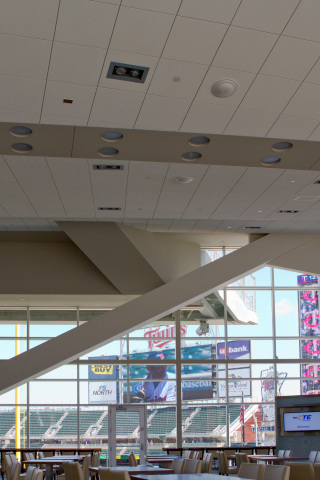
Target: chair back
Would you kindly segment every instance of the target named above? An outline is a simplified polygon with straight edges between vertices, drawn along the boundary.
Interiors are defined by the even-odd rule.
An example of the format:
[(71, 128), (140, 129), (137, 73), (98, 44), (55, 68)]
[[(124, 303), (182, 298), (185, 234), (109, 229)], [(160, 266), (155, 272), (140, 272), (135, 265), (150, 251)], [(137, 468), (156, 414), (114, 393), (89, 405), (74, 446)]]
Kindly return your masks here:
[(280, 457), (284, 457), (285, 455), (285, 450), (278, 450), (277, 456)]
[(292, 455), (292, 450), (285, 450), (284, 457), (291, 457)]
[(290, 471), (289, 480), (303, 480), (307, 479), (310, 480), (314, 480), (315, 475), (314, 473), (314, 469), (312, 463), (285, 462), (284, 465), (288, 465), (290, 467)]
[(309, 455), (309, 461), (312, 463), (314, 463), (316, 459), (318, 452), (319, 451), (311, 451)]
[[(40, 451), (38, 454), (39, 458), (40, 459), (45, 458), (44, 452)], [(46, 465), (44, 464), (40, 464), (40, 468), (45, 470), (46, 469)]]
[(193, 459), (185, 459), (185, 462), (182, 469), (182, 474), (194, 474), (201, 473), (201, 466), (202, 462), (201, 460)]
[(261, 480), (262, 474), (265, 467), (265, 465), (261, 464), (251, 463), (247, 463), (243, 462), (240, 466), (238, 473), (238, 477), (241, 478), (245, 478), (255, 480)]
[(91, 457), (91, 455), (89, 454), (84, 457), (82, 464), (82, 468), (84, 479), (84, 480), (88, 480), (89, 478), (89, 469)]
[(226, 474), (226, 458), (223, 452), (221, 451), (222, 452), (218, 452), (219, 472), (220, 475), (222, 475)]
[(11, 458), (9, 453), (8, 455), (4, 455), (4, 462), (6, 475), (6, 479), (9, 480), (10, 480), (10, 475), (11, 469), (13, 465), (12, 459)]
[(192, 459), (194, 455), (194, 451), (189, 450), (185, 450), (183, 454), (183, 457), (186, 459)]
[(245, 453), (235, 453), (236, 465), (239, 471), (239, 469), (241, 464), (244, 463), (249, 463), (248, 455)]
[(240, 453), (246, 453), (248, 455), (253, 455), (253, 448), (249, 448), (241, 449), (240, 447), (239, 452)]
[(202, 461), (202, 468), (201, 472), (204, 473), (212, 473), (213, 459), (218, 457), (216, 453), (204, 453)]
[(19, 480), (21, 471), (21, 463), (17, 461), (18, 462), (13, 463), (13, 465), (11, 469), (10, 474), (9, 480)]
[(94, 467), (98, 467), (100, 463), (100, 453), (98, 452), (94, 452), (92, 456), (91, 462), (91, 466)]
[(84, 480), (84, 474), (80, 465), (79, 462), (66, 462), (62, 464), (64, 472), (65, 472), (65, 479), (68, 480)]
[(32, 480), (43, 480), (44, 474), (44, 472), (39, 469), (35, 469), (33, 473)]
[(256, 454), (259, 455), (269, 455), (270, 451), (270, 449), (268, 448), (258, 448), (260, 449), (256, 449)]
[(110, 468), (111, 469), (107, 468), (99, 467), (99, 472), (100, 480), (130, 480), (130, 475), (129, 477), (128, 471), (124, 470), (125, 471), (118, 471), (114, 469)]
[(129, 465), (132, 466), (137, 466), (138, 464), (137, 459), (133, 451), (129, 454)]
[(26, 480), (32, 480), (32, 479), (34, 475), (34, 472), (38, 469), (34, 466), (32, 466), (30, 465), (27, 470), (26, 472), (25, 479)]
[(290, 468), (289, 466), (283, 465), (266, 465), (263, 472), (261, 479), (262, 480), (289, 480)]
[(315, 464), (317, 463), (313, 464), (314, 474), (315, 480), (320, 480), (320, 464)]
[(191, 458), (198, 460), (202, 460), (203, 456), (203, 451), (194, 451), (193, 453), (193, 457)]
[(50, 457), (55, 456), (55, 450), (51, 450), (45, 449), (41, 452), (40, 451), (39, 454), (40, 456), (40, 453), (43, 453), (44, 457)]
[(183, 467), (186, 460), (186, 459), (182, 457), (178, 457), (172, 460), (171, 468), (174, 472), (176, 474), (181, 474), (182, 472)]
[(69, 455), (75, 455), (77, 454), (77, 450), (71, 450), (67, 449), (69, 450), (61, 450), (60, 453), (62, 455), (69, 456), (67, 455), (71, 456)]

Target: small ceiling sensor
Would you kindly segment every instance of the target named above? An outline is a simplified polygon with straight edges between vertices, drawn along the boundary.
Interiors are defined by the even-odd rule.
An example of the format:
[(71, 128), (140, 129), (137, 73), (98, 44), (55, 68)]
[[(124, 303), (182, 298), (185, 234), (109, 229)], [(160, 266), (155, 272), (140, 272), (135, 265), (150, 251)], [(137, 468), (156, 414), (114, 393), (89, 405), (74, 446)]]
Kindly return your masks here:
[(193, 161), (198, 159), (202, 157), (201, 153), (192, 151), (188, 152), (186, 152), (181, 155), (181, 158), (186, 161)]
[(186, 184), (190, 183), (195, 179), (192, 177), (185, 176), (181, 176), (179, 177), (175, 177), (174, 180), (178, 183), (182, 184)]
[(11, 146), (11, 150), (17, 153), (25, 153), (31, 151), (33, 147), (29, 144), (25, 143), (16, 143)]
[(278, 142), (272, 145), (272, 150), (274, 151), (281, 152), (289, 149), (293, 147), (293, 144), (290, 142)]
[(210, 138), (209, 138), (205, 136), (197, 136), (190, 138), (188, 141), (189, 144), (193, 146), (202, 146), (207, 144), (210, 143)]
[(98, 154), (103, 157), (112, 157), (119, 153), (119, 150), (111, 147), (103, 147), (98, 150)]
[(24, 137), (28, 136), (32, 134), (32, 130), (28, 127), (24, 126), (12, 126), (9, 131), (11, 135), (15, 136), (16, 137)]
[(101, 134), (101, 139), (105, 141), (111, 142), (115, 142), (123, 138), (123, 134), (121, 132), (115, 131), (106, 131)]
[(221, 98), (225, 98), (233, 95), (236, 91), (238, 86), (236, 81), (232, 79), (221, 79), (214, 83), (211, 88), (211, 93), (216, 97)]
[(266, 157), (260, 160), (260, 163), (264, 165), (265, 166), (271, 166), (280, 162), (281, 160), (281, 158), (277, 157), (269, 156), (271, 157)]

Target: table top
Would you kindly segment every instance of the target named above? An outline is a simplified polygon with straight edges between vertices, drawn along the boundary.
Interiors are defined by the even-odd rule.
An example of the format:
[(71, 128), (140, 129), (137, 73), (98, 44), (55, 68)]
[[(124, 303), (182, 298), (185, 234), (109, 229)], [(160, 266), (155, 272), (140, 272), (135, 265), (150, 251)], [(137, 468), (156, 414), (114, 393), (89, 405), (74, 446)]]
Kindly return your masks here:
[[(109, 467), (112, 469), (110, 470), (121, 471), (127, 471), (130, 475), (134, 473), (140, 475), (144, 474), (153, 476), (159, 474), (163, 475), (164, 474), (171, 474), (175, 472), (171, 469), (163, 468), (157, 468), (152, 466), (144, 465), (132, 466), (125, 465), (121, 466)], [(98, 472), (98, 467), (89, 467), (89, 471), (94, 472)]]
[[(137, 480), (221, 480), (221, 476), (218, 474), (208, 474), (204, 473), (196, 474), (171, 474), (165, 475), (165, 476), (161, 474), (159, 475), (143, 475), (138, 473), (133, 476)], [(241, 479), (244, 480), (248, 480), (246, 479)]]
[(281, 463), (286, 462), (305, 461), (309, 459), (308, 457), (281, 457), (274, 455), (247, 455), (251, 462), (252, 461), (260, 461)]
[(147, 456), (147, 461), (151, 463), (170, 463), (176, 458), (182, 458), (182, 457), (167, 455), (155, 455), (153, 456)]
[(49, 464), (47, 465), (54, 464), (61, 464), (65, 462), (83, 460), (84, 456), (85, 455), (60, 455), (58, 456), (50, 457), (46, 457), (39, 459), (24, 460), (23, 463), (27, 465), (42, 464), (44, 465)]

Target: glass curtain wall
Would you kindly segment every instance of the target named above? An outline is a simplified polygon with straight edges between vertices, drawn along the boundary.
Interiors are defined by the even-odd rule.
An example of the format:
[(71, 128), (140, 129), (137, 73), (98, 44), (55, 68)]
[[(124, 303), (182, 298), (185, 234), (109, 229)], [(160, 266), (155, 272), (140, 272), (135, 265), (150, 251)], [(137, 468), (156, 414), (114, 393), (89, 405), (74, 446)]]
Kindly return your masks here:
[[(161, 452), (163, 446), (191, 445), (196, 444), (215, 446), (271, 445), (275, 443), (274, 416), (274, 400), (277, 395), (320, 394), (319, 367), (320, 338), (318, 294), (318, 278), (303, 273), (265, 267), (173, 314), (109, 343), (74, 362), (56, 369), (0, 397), (0, 445), (8, 447), (75, 446), (101, 446), (104, 459), (108, 457), (108, 404), (147, 404), (148, 448), (150, 453)], [(0, 319), (1, 358), (5, 360), (95, 318), (106, 311), (80, 308), (41, 309), (31, 308), (2, 308)], [(120, 459), (126, 459), (130, 452), (137, 450), (138, 437), (135, 425), (119, 422), (117, 429), (117, 451)], [(203, 251), (203, 263), (219, 258), (233, 250), (216, 249)]]

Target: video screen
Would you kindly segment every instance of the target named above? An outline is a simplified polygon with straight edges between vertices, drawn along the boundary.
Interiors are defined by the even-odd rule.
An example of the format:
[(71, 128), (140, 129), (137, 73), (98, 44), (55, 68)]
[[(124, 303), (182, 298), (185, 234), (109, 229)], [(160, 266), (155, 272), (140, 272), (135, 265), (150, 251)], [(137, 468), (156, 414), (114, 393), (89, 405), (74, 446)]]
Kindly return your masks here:
[(315, 431), (320, 430), (320, 412), (311, 412), (306, 411), (304, 412), (289, 412), (283, 414), (284, 424), (284, 432), (298, 432)]

